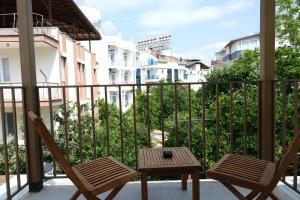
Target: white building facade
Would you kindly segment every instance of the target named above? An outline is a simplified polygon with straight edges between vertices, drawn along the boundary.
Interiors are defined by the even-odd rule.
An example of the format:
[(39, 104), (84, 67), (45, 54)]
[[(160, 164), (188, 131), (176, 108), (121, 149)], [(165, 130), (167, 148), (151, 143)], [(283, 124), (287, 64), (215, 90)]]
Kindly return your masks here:
[(146, 51), (140, 51), (140, 65), (137, 70), (137, 84), (156, 83), (161, 81), (170, 82), (188, 82), (189, 80), (187, 75), (189, 74), (189, 70), (186, 66), (186, 63), (181, 59), (173, 56), (169, 56), (163, 55), (153, 51), (149, 51), (145, 50)]
[[(86, 49), (67, 35), (61, 32), (58, 27), (35, 27), (34, 31), (36, 70), (37, 81), (38, 86), (54, 86), (75, 85), (96, 84), (96, 72), (97, 64), (95, 54)], [(21, 86), (21, 69), (19, 47), (19, 40), (17, 28), (0, 28), (0, 86)], [(12, 135), (13, 127), (12, 98), (12, 91), (4, 89), (6, 131), (8, 136)], [(47, 87), (39, 89), (40, 108), (41, 116), (44, 120), (47, 126), (50, 127), (49, 102), (49, 95)], [(16, 113), (18, 120), (18, 132), (21, 132), (22, 116), (22, 91), (18, 89), (15, 91), (16, 109)], [(58, 110), (63, 103), (62, 94), (62, 90), (58, 88), (51, 88), (51, 101), (54, 111)], [(79, 96), (82, 104), (90, 100), (90, 91), (81, 87)], [(77, 98), (76, 90), (72, 90), (66, 89), (66, 101), (75, 101)], [(0, 132), (0, 144), (2, 141), (2, 131)], [(96, 99), (98, 91), (94, 91)], [(0, 131), (3, 125), (0, 122)]]
[[(115, 36), (103, 36), (103, 40), (93, 42), (92, 46), (97, 55), (97, 59), (101, 64), (98, 71), (98, 75), (99, 79), (96, 81), (100, 85), (112, 85), (107, 87), (107, 102), (119, 106), (121, 102), (122, 107), (122, 111), (126, 111), (132, 103), (133, 99), (132, 92), (132, 87), (127, 85), (135, 83), (136, 70), (138, 63), (138, 56), (135, 44), (131, 41), (127, 41), (122, 39), (121, 34)], [(101, 98), (105, 99), (105, 92), (103, 87), (100, 88), (100, 94)], [(121, 94), (119, 97), (119, 93)], [(119, 86), (124, 85), (126, 86)]]
[(260, 39), (259, 34), (254, 34), (252, 35), (251, 35), (232, 40), (229, 42), (227, 44), (221, 51), (215, 53), (216, 59), (211, 63), (214, 67), (219, 68), (221, 68), (230, 64), (234, 61), (241, 57), (246, 50), (253, 50), (257, 48), (260, 48)]

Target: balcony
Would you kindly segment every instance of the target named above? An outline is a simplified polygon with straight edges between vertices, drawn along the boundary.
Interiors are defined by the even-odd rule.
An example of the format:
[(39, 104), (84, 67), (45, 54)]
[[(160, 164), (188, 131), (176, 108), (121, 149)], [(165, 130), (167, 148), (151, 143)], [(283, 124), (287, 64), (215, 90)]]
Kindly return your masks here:
[[(67, 199), (74, 193), (76, 189), (72, 183), (69, 179), (55, 179), (44, 182), (45, 188), (39, 193), (33, 193), (35, 194), (28, 193), (28, 189), (26, 187), (23, 192), (17, 196), (18, 199), (25, 200), (37, 200), (44, 199), (42, 200), (63, 199)], [(181, 200), (185, 199), (187, 200), (192, 199), (191, 183), (189, 181), (187, 191), (181, 191), (180, 186), (180, 181), (152, 181), (148, 183), (149, 194), (149, 199), (162, 200)], [(201, 200), (231, 200), (235, 198), (226, 188), (219, 183), (213, 180), (200, 180), (200, 196)], [(141, 193), (141, 189), (140, 182), (139, 181), (135, 182), (131, 182), (126, 185), (120, 193), (116, 196), (115, 200), (137, 200), (141, 199), (140, 195)], [(288, 200), (295, 200), (299, 198), (299, 196), (286, 186), (280, 182), (275, 190), (275, 194), (281, 199)], [(105, 194), (98, 196), (102, 199), (104, 199), (108, 193), (103, 193)], [(240, 190), (245, 194), (249, 191), (244, 190)], [(81, 197), (80, 196), (80, 200), (85, 198)]]
[(154, 80), (156, 81), (159, 80), (159, 75), (147, 75), (146, 74), (145, 79), (149, 81)]
[[(20, 83), (0, 83), (0, 88), (3, 88), (4, 102), (11, 102), (13, 101), (18, 102), (22, 102), (23, 97), (23, 93), (22, 84)], [(58, 83), (44, 82), (38, 82), (37, 85), (42, 87), (40, 88), (39, 89), (39, 96), (40, 102), (45, 102), (49, 100), (49, 95), (48, 88), (45, 87), (56, 86), (60, 85)], [(53, 101), (61, 100), (61, 98), (62, 98), (60, 93), (59, 88), (51, 88), (52, 98)]]
[[(205, 178), (207, 169), (225, 153), (235, 153), (255, 157), (259, 156), (259, 108), (260, 96), (258, 92), (261, 85), (261, 81), (234, 81), (231, 82), (167, 83), (157, 83), (137, 85), (133, 84), (122, 85), (60, 86), (38, 86), (39, 90), (44, 89), (49, 92), (56, 88), (64, 92), (61, 106), (54, 109), (48, 95), (49, 107), (44, 120), (53, 136), (71, 163), (75, 164), (87, 161), (95, 157), (110, 155), (121, 161), (132, 168), (137, 168), (137, 152), (139, 148), (161, 146), (188, 146), (203, 166), (200, 187), (201, 199), (219, 199), (220, 195), (226, 199), (232, 199), (231, 195), (221, 184)], [(6, 155), (3, 160), (9, 167), (9, 173), (5, 174), (4, 194), (8, 199), (15, 195), (22, 195), (20, 199), (43, 199), (52, 198), (55, 194), (60, 199), (69, 197), (74, 188), (68, 179), (60, 179), (64, 176), (55, 162), (52, 162), (50, 169), (45, 169), (46, 189), (36, 194), (30, 194), (26, 192), (28, 183), (23, 174), (27, 174), (24, 164), (25, 146), (17, 138), (22, 134), (22, 130), (14, 129), (12, 140), (5, 140), (3, 148)], [(278, 158), (293, 134), (293, 129), (297, 124), (297, 98), (300, 80), (285, 81), (274, 81), (274, 87), (276, 91), (276, 106), (275, 110), (280, 112), (275, 124), (276, 136), (276, 153), (275, 157)], [(181, 192), (179, 182), (173, 179), (156, 181), (149, 183), (149, 191), (150, 199), (174, 199), (174, 196), (185, 199), (191, 198), (190, 187), (187, 192)], [(276, 191), (279, 196), (292, 199), (298, 199), (297, 193), (300, 189), (299, 179), (300, 173), (299, 163), (294, 163), (289, 169), (277, 187)], [(120, 110), (118, 106), (109, 104), (107, 99), (109, 87), (130, 88), (133, 95), (133, 103), (127, 111)], [(140, 181), (128, 183), (123, 191), (119, 194), (118, 199), (140, 199)], [(89, 100), (83, 105), (78, 101), (81, 87), (91, 91)], [(65, 94), (75, 89), (77, 90), (75, 101), (67, 101)], [(96, 100), (92, 91), (96, 88), (105, 92), (104, 97)], [(51, 156), (44, 147), (44, 160), (51, 162)], [(125, 100), (121, 94), (116, 97), (121, 105)], [(25, 122), (14, 117), (14, 123), (19, 125)], [(153, 136), (153, 130), (160, 130), (159, 135)], [(19, 147), (17, 152), (11, 151), (14, 145)], [(4, 93), (0, 88), (0, 102)], [(1, 111), (1, 115), (4, 116), (6, 106)], [(139, 91), (139, 87), (147, 89)], [(43, 101), (40, 95), (39, 102)], [(13, 110), (13, 115), (17, 112)]]
[[(48, 22), (44, 17), (43, 15), (37, 13), (33, 13), (33, 32), (35, 36), (35, 41), (42, 41), (49, 42), (53, 43), (58, 41), (59, 39), (59, 28), (57, 27), (51, 26)], [(11, 39), (18, 40), (18, 31), (17, 27), (18, 21), (18, 14), (16, 13), (7, 13), (5, 14), (0, 14), (0, 20), (4, 21), (4, 24), (0, 31), (0, 36), (11, 36), (9, 37), (17, 36)], [(43, 35), (48, 36), (42, 39), (37, 37), (40, 35)]]

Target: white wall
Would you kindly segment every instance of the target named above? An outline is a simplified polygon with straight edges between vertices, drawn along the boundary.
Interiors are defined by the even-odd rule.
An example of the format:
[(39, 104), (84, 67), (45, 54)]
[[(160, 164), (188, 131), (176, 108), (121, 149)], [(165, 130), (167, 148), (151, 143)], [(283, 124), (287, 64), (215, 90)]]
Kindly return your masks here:
[[(59, 73), (60, 75), (59, 66), (59, 57), (58, 50), (50, 46), (46, 47), (36, 47), (35, 50), (36, 66), (36, 70), (37, 82), (45, 82), (45, 78), (44, 77), (40, 71), (40, 68), (46, 74), (48, 81), (48, 82), (59, 83), (60, 83), (60, 78)], [(21, 66), (20, 61), (19, 48), (0, 48), (0, 58), (8, 58), (9, 60), (10, 72), (11, 82), (16, 83), (21, 83)]]

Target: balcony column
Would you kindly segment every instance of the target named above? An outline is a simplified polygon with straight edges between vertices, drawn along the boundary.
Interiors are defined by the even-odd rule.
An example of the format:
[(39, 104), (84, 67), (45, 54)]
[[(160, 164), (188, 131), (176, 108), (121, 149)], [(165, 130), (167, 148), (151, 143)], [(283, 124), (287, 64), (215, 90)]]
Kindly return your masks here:
[[(31, 110), (39, 115), (38, 91), (37, 91), (35, 55), (34, 46), (33, 26), (32, 11), (32, 0), (17, 0), (18, 22), (19, 36), (20, 56), (21, 66), (22, 84), (25, 89), (25, 102), (26, 110)], [(29, 192), (37, 192), (41, 190), (43, 186), (43, 174), (42, 155), (41, 140), (35, 132), (32, 124), (27, 117), (25, 113), (25, 137), (26, 139), (27, 173), (29, 185)]]
[(261, 81), (260, 96), (260, 140), (259, 138), (260, 146), (260, 157), (265, 160), (274, 161), (274, 87), (273, 80), (274, 82), (275, 51), (275, 0), (261, 0), (260, 3), (260, 77)]

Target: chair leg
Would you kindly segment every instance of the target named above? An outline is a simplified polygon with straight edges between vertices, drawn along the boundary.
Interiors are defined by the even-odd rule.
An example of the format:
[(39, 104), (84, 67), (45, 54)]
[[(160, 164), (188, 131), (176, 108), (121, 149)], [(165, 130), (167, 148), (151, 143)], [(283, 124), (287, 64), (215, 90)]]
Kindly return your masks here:
[(261, 193), (256, 200), (266, 200), (269, 195), (265, 193)]
[(254, 191), (250, 192), (246, 197), (246, 199), (251, 200), (255, 198), (260, 192)]
[(238, 190), (231, 185), (227, 183), (223, 182), (220, 182), (229, 190), (240, 200), (247, 200), (247, 198), (242, 195)]
[(123, 185), (121, 185), (113, 189), (111, 193), (104, 199), (106, 200), (112, 200), (118, 193), (125, 185), (124, 183)]
[(72, 196), (70, 199), (71, 200), (76, 200), (80, 195), (81, 193), (78, 189)]
[(269, 196), (274, 200), (279, 200), (279, 198), (277, 197), (275, 197), (277, 196), (272, 193), (270, 193)]

